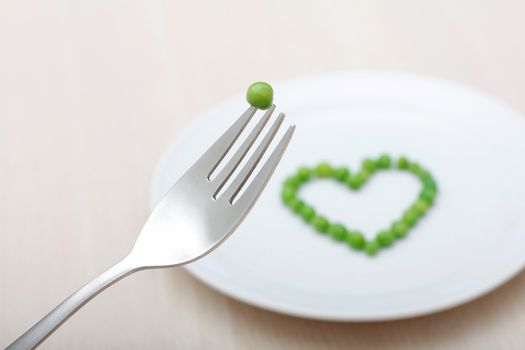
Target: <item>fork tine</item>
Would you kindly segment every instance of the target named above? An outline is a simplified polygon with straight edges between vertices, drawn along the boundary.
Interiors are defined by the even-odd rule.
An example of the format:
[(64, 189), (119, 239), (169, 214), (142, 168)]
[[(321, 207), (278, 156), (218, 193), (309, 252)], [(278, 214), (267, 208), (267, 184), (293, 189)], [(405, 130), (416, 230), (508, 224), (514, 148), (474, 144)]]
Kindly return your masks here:
[(237, 151), (232, 158), (227, 164), (221, 171), (213, 181), (218, 183), (219, 185), (213, 197), (215, 198), (226, 182), (244, 158), (248, 151), (250, 149), (268, 121), (275, 109), (275, 105), (272, 105), (265, 113), (264, 115)]
[[(285, 134), (257, 175), (255, 177), (251, 183), (237, 202), (232, 204), (236, 206), (249, 209), (253, 205), (268, 182), (275, 169), (286, 149), (293, 135), (295, 129), (295, 125), (288, 128)], [(232, 203), (234, 198), (229, 201)]]
[(278, 117), (274, 122), (270, 129), (249, 159), (247, 163), (240, 172), (230, 185), (228, 189), (224, 192), (224, 196), (231, 204), (237, 194), (241, 189), (246, 181), (257, 165), (277, 132), (284, 119), (284, 114), (280, 113)]
[[(209, 149), (196, 161), (192, 167), (192, 169), (198, 169), (203, 171), (208, 179), (215, 170), (237, 139), (257, 110), (255, 107), (249, 107), (234, 123), (225, 133), (221, 135)], [(209, 164), (213, 164), (211, 168)]]

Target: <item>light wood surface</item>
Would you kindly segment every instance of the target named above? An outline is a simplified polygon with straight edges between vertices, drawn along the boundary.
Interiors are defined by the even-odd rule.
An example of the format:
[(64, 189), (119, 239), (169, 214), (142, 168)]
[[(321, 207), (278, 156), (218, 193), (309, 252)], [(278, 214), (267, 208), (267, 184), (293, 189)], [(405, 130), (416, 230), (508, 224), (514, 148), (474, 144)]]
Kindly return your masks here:
[[(77, 288), (128, 252), (148, 214), (148, 191), (153, 170), (163, 150), (193, 118), (227, 96), (239, 93), (253, 80), (274, 80), (333, 70), (385, 69), (415, 72), (461, 81), (478, 87), (501, 98), (525, 114), (525, 20), (525, 5), (519, 1), (282, 1), (14, 1), (1, 0), (0, 5), (0, 346), (5, 346)], [(42, 349), (476, 349), (525, 349), (525, 272), (485, 297), (452, 310), (410, 320), (368, 324), (320, 322), (289, 317), (260, 310), (225, 297), (202, 284), (181, 269), (143, 272), (130, 276), (94, 299), (43, 344)]]

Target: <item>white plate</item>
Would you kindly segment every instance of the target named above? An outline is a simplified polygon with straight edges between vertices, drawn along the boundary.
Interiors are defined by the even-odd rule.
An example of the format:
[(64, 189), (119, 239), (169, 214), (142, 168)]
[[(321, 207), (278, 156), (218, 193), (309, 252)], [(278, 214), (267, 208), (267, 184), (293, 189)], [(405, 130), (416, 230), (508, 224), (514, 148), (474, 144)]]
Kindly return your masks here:
[[(235, 234), (212, 254), (187, 267), (190, 272), (209, 285), (235, 298), (260, 307), (283, 313), (316, 319), (361, 321), (397, 319), (430, 313), (464, 303), (493, 289), (517, 274), (525, 263), (525, 119), (503, 103), (478, 91), (450, 82), (401, 74), (340, 73), (274, 83), (276, 105), (297, 125), (296, 133), (284, 158), (259, 201)], [(312, 165), (322, 160), (356, 169), (363, 157), (382, 154), (405, 155), (430, 169), (440, 188), (436, 205), (406, 238), (372, 258), (368, 257), (313, 231), (281, 204), (279, 194), (283, 179), (303, 164)], [(352, 227), (364, 230), (369, 236), (395, 219), (417, 194), (420, 184), (409, 175), (392, 172), (375, 175), (361, 192), (355, 193), (328, 181), (310, 184), (302, 193), (319, 211)], [(153, 183), (151, 201), (152, 208), (176, 180), (246, 107), (243, 95), (238, 95), (215, 107), (178, 135), (177, 141), (162, 158)]]

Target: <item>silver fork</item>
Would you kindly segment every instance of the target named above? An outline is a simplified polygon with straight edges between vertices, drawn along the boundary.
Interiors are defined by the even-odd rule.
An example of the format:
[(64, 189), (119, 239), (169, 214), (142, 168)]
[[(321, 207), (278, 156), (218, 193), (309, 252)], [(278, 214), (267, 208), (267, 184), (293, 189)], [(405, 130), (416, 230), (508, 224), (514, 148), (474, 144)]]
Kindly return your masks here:
[[(10, 345), (6, 349), (35, 349), (62, 324), (85, 304), (106, 288), (134, 272), (145, 269), (178, 266), (192, 262), (206, 255), (226, 240), (242, 221), (257, 200), (282, 156), (293, 134), (295, 126), (290, 126), (250, 184), (246, 183), (272, 141), (284, 119), (284, 114), (280, 114), (270, 127), (264, 137), (239, 173), (224, 190), (220, 192), (260, 135), (275, 109), (274, 104), (267, 111), (236, 152), (216, 176), (211, 176), (255, 113), (257, 108), (250, 107), (191, 167), (170, 190), (149, 217), (129, 255), (81, 288), (60, 304)], [(244, 193), (239, 192), (245, 187)]]

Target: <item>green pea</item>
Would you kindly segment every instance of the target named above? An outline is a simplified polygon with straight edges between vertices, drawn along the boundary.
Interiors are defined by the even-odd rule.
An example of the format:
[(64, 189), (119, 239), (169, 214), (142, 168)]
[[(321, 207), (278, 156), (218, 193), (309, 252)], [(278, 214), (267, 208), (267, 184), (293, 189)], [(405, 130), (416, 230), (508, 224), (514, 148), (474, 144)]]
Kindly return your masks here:
[(428, 203), (420, 199), (416, 201), (411, 208), (412, 209), (418, 213), (419, 215), (423, 215), (428, 211), (429, 207), (430, 207)]
[(432, 180), (431, 174), (427, 172), (429, 171), (423, 170), (422, 170), (420, 174), (420, 179), (423, 183), (424, 184), (428, 181)]
[(378, 167), (382, 169), (386, 169), (391, 167), (391, 163), (392, 163), (391, 159), (388, 155), (384, 154), (378, 158), (377, 163)]
[(305, 205), (303, 201), (301, 200), (296, 199), (290, 206), (292, 210), (296, 213), (299, 213)]
[(425, 188), (435, 192), (437, 191), (437, 185), (434, 179), (430, 177), (430, 178), (423, 180), (423, 184)]
[(289, 186), (285, 186), (283, 189), (281, 196), (283, 201), (288, 204), (290, 201), (290, 200), (294, 199), (296, 195), (296, 191), (294, 187)]
[(419, 218), (419, 214), (416, 212), (410, 209), (406, 211), (405, 211), (402, 218), (403, 223), (405, 223), (408, 227), (412, 227), (417, 221)]
[(316, 174), (320, 177), (328, 177), (332, 174), (333, 168), (327, 163), (321, 163), (317, 165), (315, 169)]
[(303, 205), (299, 213), (306, 222), (310, 222), (315, 215), (315, 210), (311, 207), (307, 205)]
[(294, 206), (298, 205), (297, 204), (297, 202), (301, 201), (298, 198), (294, 197), (290, 198), (285, 201), (286, 205), (288, 205), (293, 211)]
[(355, 176), (349, 176), (346, 181), (346, 183), (351, 189), (355, 190), (359, 189), (362, 184), (362, 182)]
[(359, 185), (359, 187), (363, 185), (368, 179), (370, 175), (370, 173), (366, 170), (363, 169), (360, 171), (354, 176)]
[(416, 175), (419, 175), (422, 169), (421, 168), (417, 163), (411, 163), (408, 168), (409, 171)]
[(315, 215), (312, 219), (312, 223), (314, 227), (317, 231), (322, 233), (326, 233), (329, 227), (329, 223), (327, 219), (324, 217), (319, 215)]
[(421, 169), (418, 174), (419, 178), (424, 182), (427, 179), (431, 177), (429, 172), (423, 169)]
[(337, 180), (342, 182), (347, 180), (348, 176), (349, 176), (349, 172), (347, 168), (338, 168), (334, 170), (332, 176)]
[(273, 89), (268, 83), (264, 82), (255, 82), (249, 86), (246, 96), (247, 101), (250, 105), (263, 110), (268, 108), (272, 105), (273, 97)]
[(391, 229), (394, 234), (395, 237), (397, 238), (401, 238), (405, 237), (408, 232), (409, 228), (404, 222), (397, 222), (392, 225), (392, 229)]
[(356, 231), (349, 231), (346, 238), (347, 243), (353, 248), (356, 249), (363, 249), (365, 245), (365, 241), (364, 237), (360, 232)]
[(388, 230), (386, 230), (378, 233), (376, 240), (380, 245), (386, 247), (392, 245), (395, 239), (394, 233)]
[(405, 157), (401, 157), (398, 159), (397, 166), (398, 168), (404, 170), (409, 168), (410, 162)]
[(335, 240), (338, 241), (342, 241), (346, 239), (347, 235), (347, 230), (344, 225), (339, 224), (330, 225), (330, 226), (328, 230), (328, 234)]
[(430, 189), (424, 189), (419, 196), (419, 199), (423, 201), (424, 201), (430, 205), (432, 205), (434, 201), (436, 192)]
[(300, 168), (299, 168), (295, 177), (301, 183), (306, 181), (310, 179), (312, 174), (312, 170), (306, 167), (302, 167)]
[(373, 160), (369, 159), (364, 159), (362, 163), (362, 167), (369, 172), (372, 173), (376, 170), (377, 170), (377, 166), (375, 162)]
[(291, 176), (287, 178), (284, 183), (284, 186), (293, 187), (297, 188), (300, 184), (300, 182), (295, 176)]
[(364, 248), (367, 255), (372, 256), (376, 255), (379, 249), (379, 244), (375, 241), (369, 241), (365, 244)]

